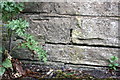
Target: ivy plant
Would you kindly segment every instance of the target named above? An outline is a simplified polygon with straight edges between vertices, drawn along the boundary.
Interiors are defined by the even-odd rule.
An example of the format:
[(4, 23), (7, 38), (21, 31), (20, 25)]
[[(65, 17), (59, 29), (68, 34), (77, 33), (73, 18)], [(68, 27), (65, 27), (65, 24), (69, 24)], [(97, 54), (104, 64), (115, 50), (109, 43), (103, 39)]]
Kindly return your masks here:
[[(17, 48), (25, 48), (31, 51), (36, 54), (38, 54), (39, 59), (45, 62), (47, 61), (47, 60), (46, 56), (47, 57), (45, 49), (44, 51), (41, 45), (39, 45), (39, 44), (34, 38), (34, 36), (33, 36), (26, 31), (29, 26), (29, 23), (25, 20), (24, 20), (21, 18), (17, 19), (16, 17), (15, 19), (15, 15), (16, 15), (21, 12), (24, 8), (24, 4), (23, 3), (13, 2), (0, 2), (0, 12), (2, 12), (2, 18), (1, 18), (4, 23), (6, 28), (8, 32), (9, 42), (8, 46), (11, 47), (10, 44), (11, 44), (11, 40), (12, 36), (16, 34), (18, 36), (22, 38), (22, 41), (19, 43), (17, 45)], [(11, 58), (7, 57), (0, 65), (1, 65), (0, 68), (0, 75), (4, 74), (5, 70), (6, 69), (12, 67), (12, 65)], [(16, 47), (12, 48), (14, 49), (9, 48), (11, 49), (9, 53), (9, 50), (5, 50), (8, 51), (9, 56), (11, 52), (12, 54), (12, 49), (13, 51)], [(0, 51), (1, 53), (5, 53), (6, 52), (2, 52)]]
[(47, 59), (46, 56), (47, 56), (45, 51), (43, 50), (41, 46), (39, 46), (38, 42), (34, 40), (34, 36), (33, 36), (30, 34), (26, 33), (26, 29), (29, 27), (29, 23), (27, 21), (23, 20), (21, 18), (17, 20), (7, 21), (10, 23), (6, 25), (7, 29), (10, 29), (20, 37), (24, 38), (23, 39), (23, 41), (18, 47), (18, 48), (22, 47), (23, 48), (28, 48), (28, 49), (33, 51), (33, 52), (38, 54), (39, 59), (43, 60), (45, 63)]
[[(6, 69), (12, 67), (11, 59), (12, 58), (8, 57), (1, 63), (0, 70), (0, 76), (3, 75)], [(1, 55), (3, 52), (1, 47), (0, 52)], [(4, 51), (6, 52), (8, 51)], [(7, 54), (9, 53), (5, 53)]]
[(17, 20), (8, 21), (9, 24), (6, 25), (7, 29), (10, 29), (19, 36), (22, 36), (20, 37), (24, 36), (25, 30), (29, 27), (29, 23), (27, 21), (23, 20), (21, 18)]
[(34, 51), (32, 52), (36, 54), (37, 53), (40, 60), (43, 60), (45, 63), (47, 60), (46, 55), (47, 57), (46, 53), (47, 52), (43, 50), (41, 45), (40, 47), (38, 42), (34, 40), (34, 36), (33, 36), (29, 34), (25, 34), (23, 35), (25, 38), (25, 40), (21, 45), (22, 48), (29, 48), (27, 49)]
[(21, 12), (24, 8), (23, 9), (24, 5), (23, 3), (11, 2), (0, 2), (0, 12), (2, 12), (2, 19), (3, 21), (7, 21), (13, 17), (15, 15), (16, 15)]
[(117, 69), (116, 67), (120, 65), (116, 62), (118, 59), (118, 57), (114, 56), (112, 56), (109, 60), (110, 64), (109, 65), (110, 69), (114, 70), (118, 70)]

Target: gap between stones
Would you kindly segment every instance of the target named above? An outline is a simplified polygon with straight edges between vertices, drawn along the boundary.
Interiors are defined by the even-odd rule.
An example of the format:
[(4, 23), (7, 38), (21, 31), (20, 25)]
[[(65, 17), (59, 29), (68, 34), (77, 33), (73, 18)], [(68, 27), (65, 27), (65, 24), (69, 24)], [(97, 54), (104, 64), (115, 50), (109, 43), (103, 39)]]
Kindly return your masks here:
[[(85, 64), (81, 64), (69, 63), (71, 62), (67, 63), (60, 61), (49, 61), (48, 59), (48, 62), (53, 62), (57, 64), (58, 63), (59, 64), (60, 63), (64, 65), (64, 66), (71, 65), (76, 66), (74, 65), (81, 66), (85, 66), (88, 67), (86, 66), (90, 67), (94, 67), (105, 68), (109, 68), (109, 66), (97, 65)], [(30, 64), (40, 65), (41, 64), (45, 65), (44, 62), (39, 62), (38, 60), (34, 60), (24, 59), (17, 59), (23, 62), (23, 64), (25, 60), (25, 62), (28, 61), (30, 62)], [(116, 68), (120, 68), (119, 66)], [(47, 63), (46, 65), (48, 65)]]
[(73, 16), (77, 16), (90, 17), (115, 17), (119, 18), (120, 16), (114, 16), (102, 15), (85, 15), (73, 14), (58, 14), (61, 15), (66, 15)]
[(94, 47), (98, 47), (109, 48), (113, 48), (120, 49), (120, 46), (116, 46), (104, 45), (94, 45), (84, 44), (72, 43), (57, 43), (49, 42), (45, 42), (45, 44), (49, 44), (58, 45), (68, 45), (79, 46), (83, 46)]
[[(41, 14), (45, 13), (48, 14), (52, 14), (61, 15), (59, 16), (44, 16), (47, 17), (52, 17), (65, 18), (63, 17), (68, 18), (71, 16), (74, 16), (72, 17), (76, 16), (89, 17), (114, 17), (119, 18), (120, 16), (119, 15), (117, 16), (102, 15), (86, 15), (74, 14), (62, 14), (54, 13), (42, 12), (21, 12), (21, 14), (38, 14), (36, 15), (43, 13)], [(67, 16), (69, 17), (64, 17)]]

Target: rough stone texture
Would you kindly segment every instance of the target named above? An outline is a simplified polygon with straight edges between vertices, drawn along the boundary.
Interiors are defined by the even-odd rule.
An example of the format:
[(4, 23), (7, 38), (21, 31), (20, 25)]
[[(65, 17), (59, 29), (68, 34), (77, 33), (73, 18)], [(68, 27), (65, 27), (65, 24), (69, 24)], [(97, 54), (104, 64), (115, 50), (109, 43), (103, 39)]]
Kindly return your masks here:
[(72, 39), (73, 43), (87, 44), (98, 45), (105, 45), (116, 46), (120, 46), (119, 43), (119, 39), (120, 39), (118, 31), (119, 24), (118, 26), (119, 19), (117, 18), (110, 18), (96, 17), (90, 18), (92, 17), (77, 17), (79, 26), (78, 25), (79, 29), (74, 29), (72, 32)]
[(120, 50), (119, 49), (105, 48), (93, 47), (81, 46), (65, 45), (56, 45), (46, 44), (45, 49), (47, 50), (49, 57), (47, 58), (51, 61), (58, 61), (66, 63), (81, 64), (97, 65), (108, 65), (108, 61), (106, 60), (110, 59), (111, 56), (118, 56)]
[[(64, 65), (64, 63), (73, 63), (69, 65), (72, 66), (77, 66), (73, 64), (81, 64), (96, 65), (100, 65), (104, 66), (108, 65), (108, 61), (107, 61), (112, 55), (120, 57), (119, 51), (120, 49), (117, 49), (120, 47), (118, 43), (120, 38), (118, 31), (119, 31), (118, 25), (119, 21), (118, 7), (118, 3), (113, 3), (107, 2), (101, 3), (103, 2), (92, 2), (86, 3), (88, 2), (74, 3), (61, 3), (53, 2), (47, 3), (49, 2), (45, 2), (37, 3), (39, 2), (35, 3), (26, 3), (26, 9), (18, 16), (22, 17), (30, 22), (30, 27), (27, 31), (36, 36), (36, 40), (40, 42), (43, 45), (45, 45), (44, 48), (47, 52), (48, 56), (48, 63), (56, 63), (52, 65)], [(20, 59), (33, 60), (33, 62), (35, 62), (34, 60), (38, 60), (37, 55), (33, 55), (35, 56), (34, 58), (32, 54), (26, 50), (21, 49), (23, 50), (16, 50), (13, 52), (13, 56)]]
[(69, 16), (54, 14), (38, 14), (36, 15), (22, 15), (22, 17), (24, 16), (30, 23), (30, 27), (29, 31), (37, 37), (37, 40), (45, 42), (60, 43), (70, 43), (72, 38), (72, 42), (75, 43), (84, 44), (95, 45), (112, 46), (120, 46), (119, 43), (119, 39), (120, 39), (118, 31), (119, 28), (118, 27), (119, 18), (111, 17), (95, 17), (73, 16)]
[(118, 16), (118, 15), (120, 16), (118, 13), (118, 3), (116, 2), (117, 3), (113, 2), (75, 2), (69, 3), (71, 2), (67, 3), (67, 2), (62, 3), (52, 2), (54, 3), (50, 2), (51, 3), (46, 2), (44, 3), (26, 3), (26, 7), (25, 12), (41, 12), (50, 13), (65, 14), (70, 14), (75, 15), (73, 14), (86, 15), (98, 15), (107, 16), (105, 15), (110, 16)]
[[(38, 57), (38, 55), (37, 54), (33, 54), (30, 50), (23, 48), (17, 48), (17, 47), (20, 42), (20, 40), (16, 40), (18, 41), (12, 41), (12, 46), (11, 44), (12, 48), (12, 51), (10, 55), (14, 58), (20, 59), (31, 60), (39, 60)], [(4, 41), (2, 42), (4, 47), (7, 49), (8, 49), (8, 41)]]
[(13, 54), (11, 54), (13, 58), (21, 59), (28, 60), (39, 60), (37, 54), (36, 55), (34, 54), (30, 51), (26, 49), (16, 49), (11, 53)]
[(61, 43), (70, 43), (70, 35), (71, 23), (72, 19), (69, 17), (59, 16), (50, 14), (48, 15), (27, 15), (27, 20), (29, 17), (30, 21), (30, 27), (29, 32), (37, 36), (38, 39), (40, 36), (44, 38), (42, 39), (46, 42)]

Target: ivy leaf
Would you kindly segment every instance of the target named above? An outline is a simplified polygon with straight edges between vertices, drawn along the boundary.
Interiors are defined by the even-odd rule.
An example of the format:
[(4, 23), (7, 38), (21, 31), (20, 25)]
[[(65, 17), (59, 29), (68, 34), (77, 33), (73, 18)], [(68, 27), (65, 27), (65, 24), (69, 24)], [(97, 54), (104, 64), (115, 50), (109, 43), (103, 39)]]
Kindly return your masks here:
[(109, 59), (109, 62), (111, 63), (115, 62), (113, 60)]
[(4, 62), (3, 60), (2, 66), (6, 67), (4, 68), (8, 68), (12, 67), (12, 65), (11, 60), (7, 58)]
[(116, 67), (113, 67), (114, 70), (117, 70)]
[(24, 3), (10, 2), (0, 2), (0, 6), (1, 10), (0, 11), (2, 11), (3, 15), (2, 18), (3, 16), (3, 20), (7, 21), (11, 19), (8, 18), (13, 17), (10, 15), (16, 15), (17, 14), (24, 9)]
[(71, 73), (67, 73), (67, 75), (74, 75)]
[(19, 11), (21, 11), (25, 8), (20, 7), (18, 7)]
[(4, 74), (5, 70), (5, 68), (4, 67), (0, 67), (0, 76), (2, 76)]
[(119, 57), (113, 56), (112, 55), (111, 60), (115, 61), (119, 59), (117, 58)]
[(111, 64), (107, 65), (110, 67), (113, 67), (113, 65)]
[(115, 63), (114, 66), (119, 66), (119, 64)]
[(47, 58), (45, 57), (44, 56), (43, 61), (46, 63), (47, 62)]

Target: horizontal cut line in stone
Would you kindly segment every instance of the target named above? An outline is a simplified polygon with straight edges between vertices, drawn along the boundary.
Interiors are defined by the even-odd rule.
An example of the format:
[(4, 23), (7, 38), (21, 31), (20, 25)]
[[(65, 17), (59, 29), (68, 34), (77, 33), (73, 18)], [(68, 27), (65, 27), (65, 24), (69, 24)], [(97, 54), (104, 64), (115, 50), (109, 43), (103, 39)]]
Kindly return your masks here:
[(69, 18), (71, 17), (59, 16), (43, 16), (41, 17), (45, 17), (56, 18)]
[[(66, 66), (67, 64), (70, 65), (68, 64), (73, 65), (78, 65), (87, 66), (100, 67), (105, 67), (109, 68), (109, 66), (97, 65), (84, 64), (79, 64), (69, 63), (65, 63)], [(120, 68), (120, 67), (116, 67), (119, 68)]]
[[(115, 15), (117, 16), (113, 15), (115, 16), (103, 15), (86, 15), (74, 14), (62, 14), (54, 13), (53, 14), (62, 15), (66, 16), (64, 15), (69, 16), (79, 16), (83, 17), (81, 16), (86, 17), (115, 17), (119, 18), (120, 16), (120, 15)], [(22, 12), (20, 13), (27, 14), (37, 14), (44, 13), (51, 14), (48, 12)]]
[(76, 38), (79, 40), (105, 40), (101, 38), (86, 38), (88, 39), (80, 38)]
[(64, 63), (66, 65), (70, 64), (71, 65), (81, 65), (88, 66), (101, 67), (107, 67), (109, 66), (97, 65), (85, 64), (80, 64), (70, 63), (72, 62), (67, 63), (60, 61), (50, 61), (53, 62), (60, 63)]
[[(86, 66), (95, 67), (104, 67), (109, 68), (109, 66), (97, 65), (84, 64), (79, 64), (71, 63), (67, 63), (60, 61), (47, 61), (50, 62), (54, 62), (60, 64), (58, 63), (63, 63), (65, 65), (63, 66), (70, 65), (74, 65), (81, 66), (85, 66), (88, 67)], [(37, 62), (39, 61), (36, 62), (36, 60), (31, 61), (34, 62), (31, 64), (41, 65), (39, 64), (44, 64), (44, 62)], [(23, 62), (25, 61), (29, 61), (30, 60), (18, 59)], [(115, 68), (120, 68), (119, 66)], [(34, 63), (35, 61), (36, 63)]]
[(34, 12), (28, 12), (24, 11), (20, 13), (27, 14), (36, 14), (45, 13), (49, 13), (47, 12), (36, 12), (32, 11)]
[[(110, 67), (108, 66), (101, 65), (97, 65), (85, 64), (81, 64), (69, 63), (71, 62), (67, 63), (60, 61), (50, 61), (53, 62), (60, 63), (64, 63), (64, 65), (78, 65), (87, 66), (100, 67)], [(116, 68), (120, 68), (119, 66)]]
[(50, 42), (46, 42), (44, 43), (48, 44), (61, 45), (68, 45), (79, 46), (83, 46), (94, 47), (98, 47), (109, 48), (113, 48), (120, 49), (120, 46), (116, 46), (104, 45), (93, 45), (85, 44), (73, 43), (54, 43)]
[[(44, 18), (42, 19), (47, 18), (72, 18), (68, 16), (64, 16), (54, 15), (48, 14), (50, 15), (40, 15), (38, 16)], [(38, 19), (39, 19), (39, 18), (38, 17)]]
[(103, 15), (86, 15), (74, 14), (58, 14), (61, 15), (66, 15), (73, 16), (77, 16), (90, 17), (115, 17), (119, 18), (120, 16), (118, 15), (119, 16), (115, 16)]
[[(83, 64), (79, 64), (71, 63), (67, 63), (60, 61), (47, 61), (49, 62), (62, 63), (65, 65), (80, 65), (87, 66), (100, 67), (109, 67), (107, 66), (99, 65), (95, 65)], [(34, 65), (34, 63), (35, 62), (37, 61), (38, 62), (37, 60), (31, 60), (21, 59), (17, 59), (23, 62), (26, 61), (32, 61)], [(39, 66), (39, 63), (36, 63), (35, 64), (38, 64)]]
[(25, 61), (40, 61), (38, 60), (33, 59), (35, 60), (30, 59), (27, 59), (17, 58), (18, 60)]
[[(29, 15), (33, 14), (31, 15), (35, 14), (39, 15), (41, 17), (46, 17), (59, 18), (72, 18), (69, 16), (56, 14), (54, 12), (53, 14), (44, 12), (20, 12), (23, 14), (29, 14)], [(43, 15), (43, 13), (44, 13), (44, 14)], [(45, 13), (46, 13), (46, 14), (45, 15)]]
[(34, 21), (49, 21), (49, 19), (31, 19)]

